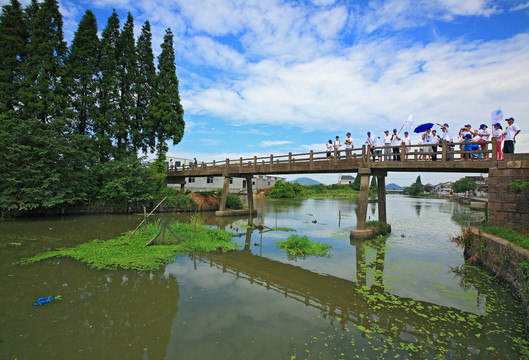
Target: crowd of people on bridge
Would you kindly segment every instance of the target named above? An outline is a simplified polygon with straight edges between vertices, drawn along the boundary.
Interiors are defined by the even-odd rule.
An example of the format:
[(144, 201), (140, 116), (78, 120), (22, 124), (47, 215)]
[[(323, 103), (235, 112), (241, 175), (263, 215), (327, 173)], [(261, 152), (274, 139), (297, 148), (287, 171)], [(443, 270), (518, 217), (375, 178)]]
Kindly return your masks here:
[[(496, 137), (496, 159), (501, 160), (504, 153), (514, 153), (516, 137), (521, 132), (513, 117), (505, 119), (507, 123), (504, 130), (500, 123), (494, 123), (491, 130), (486, 124), (481, 124), (478, 129), (473, 129), (470, 123), (462, 126), (453, 138), (449, 124), (435, 124), (440, 127), (441, 133), (430, 127), (426, 128), (421, 134), (416, 147), (408, 147), (413, 145), (408, 130), (402, 135), (396, 129), (384, 131), (384, 135), (380, 136), (367, 132), (367, 138), (365, 142), (369, 147), (374, 161), (401, 161), (401, 155), (407, 160), (411, 152), (418, 150), (418, 160), (426, 160), (437, 161), (439, 148), (445, 146), (448, 153), (446, 160), (453, 160), (451, 152), (457, 144), (461, 150), (470, 152), (461, 155), (462, 160), (489, 159), (488, 146), (489, 142)], [(347, 132), (343, 146), (338, 135), (333, 142), (330, 138), (326, 144), (326, 151), (327, 159), (332, 159), (336, 150), (337, 158), (341, 157), (340, 151), (345, 150), (345, 156), (351, 156), (354, 147), (351, 133)], [(401, 151), (401, 145), (405, 145), (403, 155)]]

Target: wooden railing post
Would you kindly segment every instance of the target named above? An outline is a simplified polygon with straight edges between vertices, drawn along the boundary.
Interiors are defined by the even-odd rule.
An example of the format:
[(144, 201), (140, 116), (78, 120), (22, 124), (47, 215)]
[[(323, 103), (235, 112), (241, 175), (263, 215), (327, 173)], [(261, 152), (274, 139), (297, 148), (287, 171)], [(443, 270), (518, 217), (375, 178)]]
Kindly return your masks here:
[(442, 141), (442, 155), (441, 159), (442, 163), (445, 163), (447, 160), (447, 154), (448, 142), (443, 140)]
[(239, 171), (242, 171), (243, 159), (244, 158), (240, 157), (239, 166)]
[(401, 157), (400, 155), (401, 162), (407, 161), (406, 160), (406, 152), (407, 148), (405, 144), (403, 143), (401, 143), (401, 148), (400, 153), (401, 151)]
[(273, 163), (273, 154), (271, 154), (270, 157), (270, 171), (272, 171)]
[(365, 143), (362, 147), (362, 161), (366, 161), (365, 157), (366, 155), (366, 146)]
[(492, 137), (491, 142), (492, 142), (491, 151), (491, 160), (500, 160), (498, 159), (497, 158), (497, 137)]
[(254, 165), (257, 166), (257, 156), (254, 156)]
[(213, 160), (212, 165), (214, 169), (216, 165), (215, 164), (215, 160)]
[(366, 148), (366, 152), (367, 158), (366, 162), (371, 162), (371, 148), (370, 144), (367, 144)]
[(290, 152), (289, 151), (288, 160), (288, 168), (290, 171), (291, 167), (292, 157), (292, 153)]

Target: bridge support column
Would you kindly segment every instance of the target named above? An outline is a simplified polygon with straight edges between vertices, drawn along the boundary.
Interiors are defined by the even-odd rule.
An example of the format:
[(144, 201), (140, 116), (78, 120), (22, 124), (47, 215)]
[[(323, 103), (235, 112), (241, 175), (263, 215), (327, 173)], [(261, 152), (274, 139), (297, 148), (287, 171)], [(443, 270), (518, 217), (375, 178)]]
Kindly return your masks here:
[(224, 212), (226, 209), (226, 203), (229, 190), (230, 178), (230, 176), (225, 176), (224, 181), (221, 199), (219, 208), (219, 212)]
[(371, 238), (375, 235), (373, 229), (367, 229), (366, 226), (367, 209), (368, 205), (369, 189), (370, 181), (371, 169), (367, 168), (360, 168), (357, 176), (361, 176), (360, 186), (360, 190), (358, 206), (357, 213), (357, 222), (356, 229), (351, 230), (350, 237), (354, 239), (366, 239)]
[(388, 174), (384, 172), (384, 173), (376, 173), (378, 189), (378, 221), (387, 224), (386, 213), (386, 195), (385, 182), (385, 178)]
[(246, 177), (247, 185), (247, 192), (248, 206), (250, 215), (249, 219), (249, 223), (251, 223), (252, 216), (254, 207), (253, 202), (253, 178), (252, 176), (248, 176)]

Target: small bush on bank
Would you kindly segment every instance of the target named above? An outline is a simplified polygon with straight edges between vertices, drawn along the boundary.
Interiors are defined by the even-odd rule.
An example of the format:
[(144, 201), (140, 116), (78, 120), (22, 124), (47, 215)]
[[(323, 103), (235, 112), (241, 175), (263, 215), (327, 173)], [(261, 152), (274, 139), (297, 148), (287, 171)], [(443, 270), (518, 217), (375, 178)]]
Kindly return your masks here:
[(226, 208), (235, 210), (242, 209), (243, 207), (240, 197), (235, 195), (228, 195), (226, 201)]

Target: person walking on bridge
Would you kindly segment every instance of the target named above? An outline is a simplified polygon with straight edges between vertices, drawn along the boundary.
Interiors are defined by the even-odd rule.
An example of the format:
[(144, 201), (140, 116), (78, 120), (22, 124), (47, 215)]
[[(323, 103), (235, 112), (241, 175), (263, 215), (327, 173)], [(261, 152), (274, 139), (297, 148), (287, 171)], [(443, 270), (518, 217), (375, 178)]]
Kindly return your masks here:
[(345, 135), (347, 136), (345, 140), (344, 139), (346, 157), (350, 157), (352, 155), (352, 151), (353, 147), (354, 147), (352, 138), (351, 137), (351, 133), (349, 132)]
[(325, 144), (326, 146), (327, 153), (326, 154), (328, 160), (332, 159), (332, 153), (334, 148), (331, 138), (330, 140), (329, 138), (328, 143)]
[(436, 132), (436, 130), (432, 130), (432, 133), (430, 138), (430, 142), (432, 145), (432, 157), (431, 155), (432, 161), (437, 161), (437, 155), (436, 153), (438, 149), (438, 144), (440, 141), (440, 139)]
[[(491, 132), (488, 128), (486, 124), (481, 124), (479, 129), (478, 134), (480, 137), (481, 142), (486, 141), (484, 142), (490, 141), (490, 138)], [(488, 145), (487, 143), (483, 143), (481, 144), (480, 145), (481, 149), (483, 152), (483, 157), (488, 160), (488, 153), (484, 152), (488, 150)]]
[(450, 133), (449, 125), (446, 122), (444, 125), (438, 124), (441, 128), (442, 132), (442, 146), (446, 146), (447, 156), (446, 161), (447, 159), (447, 161), (452, 159), (452, 155), (449, 153), (454, 150), (453, 149), (453, 145), (451, 145), (453, 141), (452, 137)]
[(491, 136), (496, 137), (497, 144), (496, 148), (497, 148), (496, 156), (497, 160), (501, 160), (503, 159), (502, 146), (503, 137), (504, 137), (503, 133), (503, 129), (500, 123), (496, 123), (493, 125), (494, 129)]
[(338, 159), (340, 159), (340, 148), (342, 145), (339, 139), (339, 136), (337, 136), (336, 135), (335, 140), (333, 145), (336, 150), (337, 158)]
[(400, 146), (401, 139), (398, 135), (397, 133), (397, 129), (393, 129), (393, 133), (391, 137), (391, 144), (393, 147), (393, 153), (397, 155), (394, 155), (394, 161), (400, 161), (400, 155), (398, 155), (400, 152), (399, 146)]
[(385, 130), (384, 132), (385, 134), (383, 143), (384, 149), (384, 153), (385, 155), (383, 160), (385, 161), (389, 161), (391, 160), (391, 156), (388, 155), (391, 154), (392, 150), (391, 145), (391, 137), (388, 130)]
[(520, 132), (521, 131), (518, 126), (514, 124), (514, 118), (509, 118), (504, 120), (507, 121), (508, 125), (505, 130), (504, 133), (505, 137), (503, 150), (504, 154), (509, 153), (514, 153), (515, 138)]
[(408, 160), (408, 154), (411, 150), (412, 149), (407, 146), (411, 146), (411, 138), (407, 135), (409, 135), (408, 131), (406, 131), (404, 132), (404, 136), (402, 139), (402, 144), (406, 145), (405, 146), (404, 150), (405, 154), (403, 154), (403, 156), (405, 155), (405, 160)]
[(372, 136), (371, 132), (367, 132), (367, 138), (365, 143), (368, 144), (368, 145), (370, 149), (370, 153), (373, 154), (374, 154), (375, 141), (374, 136)]

